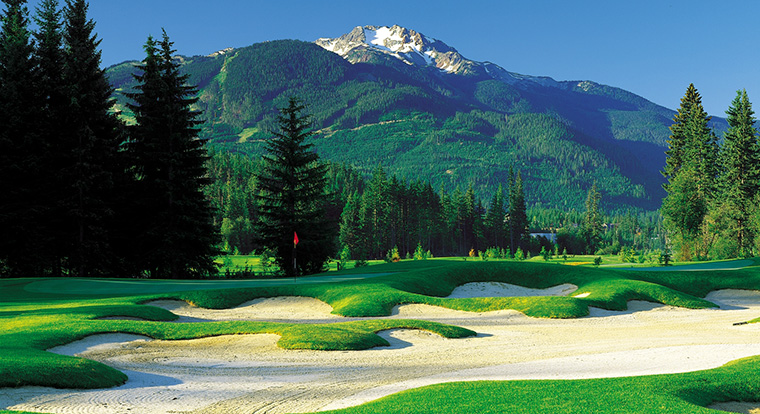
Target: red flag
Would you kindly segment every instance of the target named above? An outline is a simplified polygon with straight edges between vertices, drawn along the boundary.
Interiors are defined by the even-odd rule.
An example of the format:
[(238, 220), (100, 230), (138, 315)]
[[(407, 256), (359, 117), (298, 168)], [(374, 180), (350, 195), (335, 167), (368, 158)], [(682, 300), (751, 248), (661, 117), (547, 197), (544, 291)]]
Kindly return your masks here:
[(299, 242), (299, 240), (296, 232), (294, 232), (294, 248)]

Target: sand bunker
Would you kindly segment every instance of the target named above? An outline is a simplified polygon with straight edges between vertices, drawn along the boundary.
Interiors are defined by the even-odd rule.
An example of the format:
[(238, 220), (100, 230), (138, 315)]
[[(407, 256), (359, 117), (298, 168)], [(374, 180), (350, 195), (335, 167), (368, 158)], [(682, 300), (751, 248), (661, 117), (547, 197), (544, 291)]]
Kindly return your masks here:
[[(125, 372), (131, 378), (125, 385), (111, 389), (79, 391), (32, 387), (0, 390), (0, 408), (59, 413), (163, 413), (192, 411), (198, 413), (279, 413), (315, 411), (358, 404), (410, 387), (449, 381), (485, 379), (527, 379), (584, 378), (682, 372), (717, 367), (730, 360), (760, 354), (760, 324), (732, 325), (760, 316), (760, 293), (730, 290), (711, 293), (707, 298), (721, 305), (721, 309), (690, 310), (642, 302), (630, 302), (628, 312), (595, 310), (592, 317), (568, 320), (532, 319), (512, 310), (481, 313), (455, 311), (426, 305), (406, 305), (397, 307), (392, 317), (424, 319), (459, 325), (479, 332), (477, 338), (447, 339), (423, 331), (393, 330), (380, 333), (392, 346), (362, 351), (295, 351), (276, 348), (277, 335), (236, 335), (181, 341), (149, 341), (141, 337), (96, 336), (55, 350), (103, 362)], [(322, 318), (342, 319), (328, 313), (329, 306), (313, 299), (272, 298), (225, 311), (201, 310), (176, 302), (165, 305), (189, 318), (264, 318), (268, 315), (279, 320), (298, 321), (307, 306), (316, 315), (302, 321), (309, 322)], [(270, 314), (264, 309), (280, 300), (284, 306), (273, 306)], [(301, 303), (289, 313), (285, 304)], [(245, 315), (245, 308), (258, 316)]]
[(180, 316), (177, 322), (188, 322), (234, 320), (243, 320), (310, 323), (326, 323), (347, 320), (341, 316), (332, 314), (331, 306), (317, 299), (308, 297), (289, 297), (262, 298), (249, 301), (231, 309), (206, 309), (193, 306), (183, 301), (168, 300), (149, 301), (146, 305), (159, 307), (170, 311)]
[(496, 297), (515, 297), (538, 296), (566, 296), (578, 289), (578, 287), (572, 284), (564, 284), (544, 289), (538, 289), (528, 288), (516, 285), (498, 282), (476, 282), (469, 283), (456, 287), (452, 293), (447, 297), (452, 298)]
[(760, 414), (760, 403), (754, 402), (725, 402), (721, 403), (716, 403), (707, 407), (712, 409), (730, 412), (745, 414)]

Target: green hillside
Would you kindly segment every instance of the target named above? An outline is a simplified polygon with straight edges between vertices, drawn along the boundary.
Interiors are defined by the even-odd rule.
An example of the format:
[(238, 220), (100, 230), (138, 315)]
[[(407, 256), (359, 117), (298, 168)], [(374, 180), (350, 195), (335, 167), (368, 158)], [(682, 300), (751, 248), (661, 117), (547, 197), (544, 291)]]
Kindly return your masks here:
[[(660, 171), (664, 162), (665, 143), (673, 112), (626, 91), (590, 82), (562, 82), (559, 87), (524, 84), (512, 85), (476, 74), (464, 75), (448, 74), (429, 67), (413, 67), (386, 55), (369, 53), (351, 57), (355, 64), (312, 43), (286, 40), (261, 43), (204, 57), (183, 58), (183, 69), (200, 88), (198, 108), (204, 112), (203, 134), (217, 148), (258, 156), (274, 124), (277, 109), (293, 94), (303, 99), (312, 114), (316, 131), (314, 142), (317, 152), (327, 160), (349, 163), (368, 175), (379, 163), (390, 173), (431, 182), (434, 187), (465, 188), (471, 181), (481, 198), (488, 199), (499, 183), (505, 183), (510, 164), (521, 170), (526, 181), (528, 204), (548, 207), (581, 209), (588, 189), (596, 179), (608, 208), (658, 208), (662, 195)], [(134, 62), (127, 62), (107, 69), (122, 111), (126, 102), (124, 94), (133, 87)]]

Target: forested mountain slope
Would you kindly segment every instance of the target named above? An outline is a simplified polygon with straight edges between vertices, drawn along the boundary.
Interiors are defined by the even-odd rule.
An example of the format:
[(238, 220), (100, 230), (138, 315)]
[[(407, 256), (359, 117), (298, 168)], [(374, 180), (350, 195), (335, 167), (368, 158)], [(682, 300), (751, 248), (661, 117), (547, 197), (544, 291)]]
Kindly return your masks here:
[[(657, 209), (664, 194), (661, 188), (665, 145), (674, 112), (627, 91), (587, 81), (557, 82), (550, 78), (512, 74), (495, 64), (469, 61), (443, 42), (400, 27), (383, 28), (359, 27), (339, 39), (321, 39), (314, 43), (286, 40), (261, 43), (238, 49), (227, 49), (208, 56), (182, 57), (184, 71), (199, 88), (199, 107), (206, 120), (202, 133), (215, 147), (258, 156), (276, 118), (276, 108), (284, 106), (289, 96), (299, 96), (312, 112), (316, 134), (313, 139), (317, 151), (324, 159), (352, 164), (367, 174), (380, 164), (389, 172), (413, 180), (420, 179), (448, 189), (465, 188), (472, 182), (481, 199), (488, 199), (500, 183), (505, 184), (510, 165), (523, 172), (528, 205), (582, 210), (587, 190), (596, 179), (607, 207)], [(129, 118), (124, 93), (132, 90), (135, 62), (126, 62), (107, 69), (125, 117)]]

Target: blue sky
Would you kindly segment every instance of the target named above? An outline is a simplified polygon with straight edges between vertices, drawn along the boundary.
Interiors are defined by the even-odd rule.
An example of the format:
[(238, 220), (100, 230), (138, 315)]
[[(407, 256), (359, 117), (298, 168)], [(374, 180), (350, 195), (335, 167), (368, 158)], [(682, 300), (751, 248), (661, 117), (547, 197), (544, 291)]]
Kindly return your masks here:
[[(142, 57), (142, 45), (149, 34), (160, 35), (162, 27), (167, 30), (179, 53), (187, 55), (206, 54), (228, 47), (240, 47), (263, 41), (281, 39), (315, 40), (320, 37), (336, 37), (359, 25), (401, 25), (446, 42), (469, 59), (494, 62), (508, 70), (524, 74), (549, 76), (557, 80), (589, 80), (625, 89), (672, 109), (676, 109), (689, 83), (693, 82), (702, 95), (707, 112), (722, 117), (738, 89), (745, 88), (760, 112), (760, 20), (760, 1), (744, 0), (712, 1), (693, 0), (665, 1), (474, 0), (401, 1), (223, 0), (90, 0), (90, 15), (97, 23), (97, 32), (102, 41), (103, 65), (109, 65)], [(39, 0), (31, 0), (29, 4), (32, 11)]]

